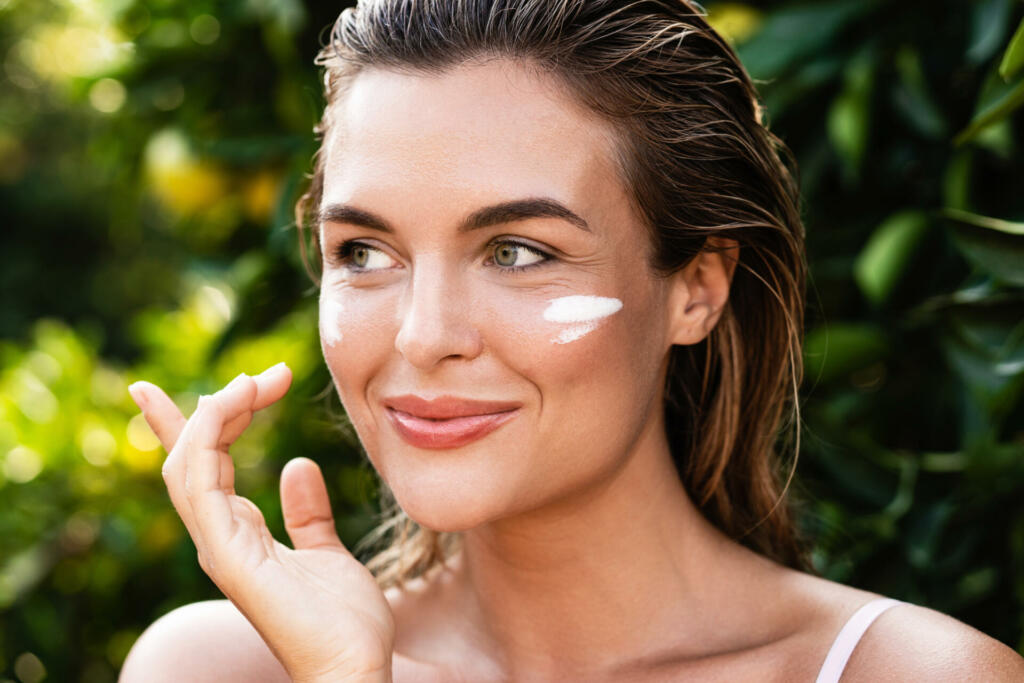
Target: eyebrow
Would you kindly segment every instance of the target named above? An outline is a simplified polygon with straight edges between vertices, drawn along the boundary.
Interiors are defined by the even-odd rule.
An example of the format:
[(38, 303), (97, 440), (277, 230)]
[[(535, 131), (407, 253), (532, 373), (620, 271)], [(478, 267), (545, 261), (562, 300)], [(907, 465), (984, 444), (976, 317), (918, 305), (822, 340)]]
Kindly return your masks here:
[[(590, 227), (584, 219), (556, 200), (542, 197), (543, 198), (527, 198), (508, 201), (481, 208), (468, 215), (459, 225), (458, 232), (463, 233), (491, 226), (536, 218), (555, 218), (564, 220), (585, 231), (592, 232)], [(383, 218), (370, 212), (345, 204), (330, 204), (320, 209), (317, 215), (317, 225), (327, 222), (348, 223), (393, 234), (394, 230)]]

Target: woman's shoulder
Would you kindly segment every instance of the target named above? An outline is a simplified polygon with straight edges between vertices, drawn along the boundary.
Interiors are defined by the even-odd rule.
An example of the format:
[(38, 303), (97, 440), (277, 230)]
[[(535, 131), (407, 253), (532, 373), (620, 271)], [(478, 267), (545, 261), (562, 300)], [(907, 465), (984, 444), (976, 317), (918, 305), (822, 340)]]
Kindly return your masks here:
[[(999, 641), (956, 619), (933, 609), (901, 601), (890, 604), (884, 596), (805, 574), (802, 583), (815, 595), (828, 617), (817, 622), (818, 629), (827, 624), (822, 640), (829, 642), (829, 653), (841, 630), (850, 623), (852, 631), (844, 634), (853, 649), (842, 671), (842, 682), (891, 680), (960, 681), (964, 680), (1007, 681), (1024, 681), (1024, 658)], [(851, 620), (863, 608), (867, 608), (860, 615), (860, 629)]]
[(119, 683), (133, 683), (137, 681), (156, 683), (187, 680), (194, 682), (236, 680), (272, 683), (290, 683), (290, 677), (256, 630), (229, 600), (211, 600), (188, 604), (170, 611), (151, 624), (136, 641), (129, 653), (120, 672)]
[(911, 680), (946, 681), (981, 680), (996, 682), (1024, 681), (1024, 658), (1003, 643), (956, 619), (933, 609), (908, 603), (899, 603), (879, 615), (864, 633), (851, 655), (845, 670), (843, 681)]

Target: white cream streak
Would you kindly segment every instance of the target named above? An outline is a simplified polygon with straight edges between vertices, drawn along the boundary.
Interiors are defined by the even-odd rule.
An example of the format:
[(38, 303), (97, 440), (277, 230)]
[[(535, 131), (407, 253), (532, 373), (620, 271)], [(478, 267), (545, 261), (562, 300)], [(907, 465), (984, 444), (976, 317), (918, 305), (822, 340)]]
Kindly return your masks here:
[(344, 309), (341, 304), (321, 295), (319, 309), (319, 319), (321, 338), (326, 345), (332, 347), (341, 340), (342, 334), (340, 330), (341, 320)]
[(622, 301), (616, 298), (602, 297), (583, 295), (574, 295), (551, 300), (543, 315), (544, 319), (552, 322), (573, 323), (572, 326), (562, 331), (552, 342), (562, 344), (574, 341), (584, 336), (596, 328), (600, 319), (609, 316), (622, 308)]

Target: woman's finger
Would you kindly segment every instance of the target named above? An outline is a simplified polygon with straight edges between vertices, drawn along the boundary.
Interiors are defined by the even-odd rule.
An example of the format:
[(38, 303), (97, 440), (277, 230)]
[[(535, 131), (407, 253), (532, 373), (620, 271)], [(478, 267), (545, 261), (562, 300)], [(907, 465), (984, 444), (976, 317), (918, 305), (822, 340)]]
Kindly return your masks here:
[(185, 418), (171, 399), (157, 386), (151, 383), (143, 381), (138, 381), (129, 386), (128, 390), (133, 399), (140, 409), (149, 426), (160, 441), (167, 453), (171, 452), (186, 422)]
[[(186, 420), (177, 406), (159, 386), (145, 381), (137, 381), (128, 387), (130, 394), (167, 453), (171, 452), (185, 424)], [(252, 409), (256, 411), (266, 407), (280, 399), (289, 389), (292, 377), (290, 370), (284, 362), (275, 365), (252, 377), (257, 386), (257, 393)], [(237, 424), (230, 423), (225, 431), (229, 433), (237, 428)], [(244, 427), (237, 432), (244, 432)]]
[(185, 457), (186, 461), (184, 489), (201, 539), (199, 544), (207, 565), (214, 571), (225, 555), (221, 552), (238, 530), (239, 523), (247, 523), (235, 517), (228, 494), (222, 486), (219, 444), (227, 413), (215, 396), (202, 396), (195, 412), (189, 423), (195, 429), (188, 430)]
[(284, 524), (295, 549), (329, 548), (348, 552), (338, 537), (325, 483), (319, 466), (312, 459), (301, 457), (290, 460), (283, 469), (280, 482), (280, 491)]
[(171, 466), (177, 462), (184, 463), (188, 446), (191, 441), (191, 435), (195, 428), (196, 420), (196, 412), (186, 423), (162, 468), (162, 476), (168, 491), (172, 504), (185, 526), (195, 545), (200, 558), (204, 557), (204, 550), (201, 537), (195, 522), (193, 512), (185, 489), (184, 466), (177, 467)]
[[(195, 448), (189, 444), (196, 442), (194, 435), (200, 411), (198, 407), (181, 432), (162, 469), (163, 477), (173, 504), (195, 543), (200, 553), (208, 556), (189, 496), (190, 480), (188, 465), (190, 451)], [(251, 414), (250, 410), (256, 391), (253, 379), (241, 374), (216, 394), (220, 405), (227, 405), (231, 418), (243, 414)], [(218, 481), (222, 483), (232, 492), (234, 484), (234, 467), (227, 450), (227, 445), (222, 445), (223, 452), (217, 452), (221, 437), (218, 431), (218, 440), (213, 446), (216, 453), (215, 461), (221, 470), (218, 474)], [(211, 397), (199, 397), (201, 402)]]
[(280, 400), (287, 393), (293, 377), (291, 371), (285, 363), (281, 362), (265, 370), (254, 378), (258, 386), (257, 396), (254, 403), (253, 411), (260, 410)]
[(229, 443), (235, 441), (251, 423), (252, 413), (268, 406), (279, 400), (288, 391), (291, 381), (291, 372), (284, 363), (280, 363), (251, 378), (256, 385), (256, 393), (251, 407), (251, 411), (228, 421), (223, 430), (223, 439)]

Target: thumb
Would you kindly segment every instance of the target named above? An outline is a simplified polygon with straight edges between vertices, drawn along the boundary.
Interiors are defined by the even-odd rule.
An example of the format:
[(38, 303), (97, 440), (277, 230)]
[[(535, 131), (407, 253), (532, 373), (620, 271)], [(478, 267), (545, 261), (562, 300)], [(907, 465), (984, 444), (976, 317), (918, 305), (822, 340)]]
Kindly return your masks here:
[(280, 483), (280, 491), (285, 528), (296, 550), (322, 548), (348, 552), (338, 537), (325, 483), (319, 466), (310, 458), (301, 457), (290, 460), (283, 468)]

